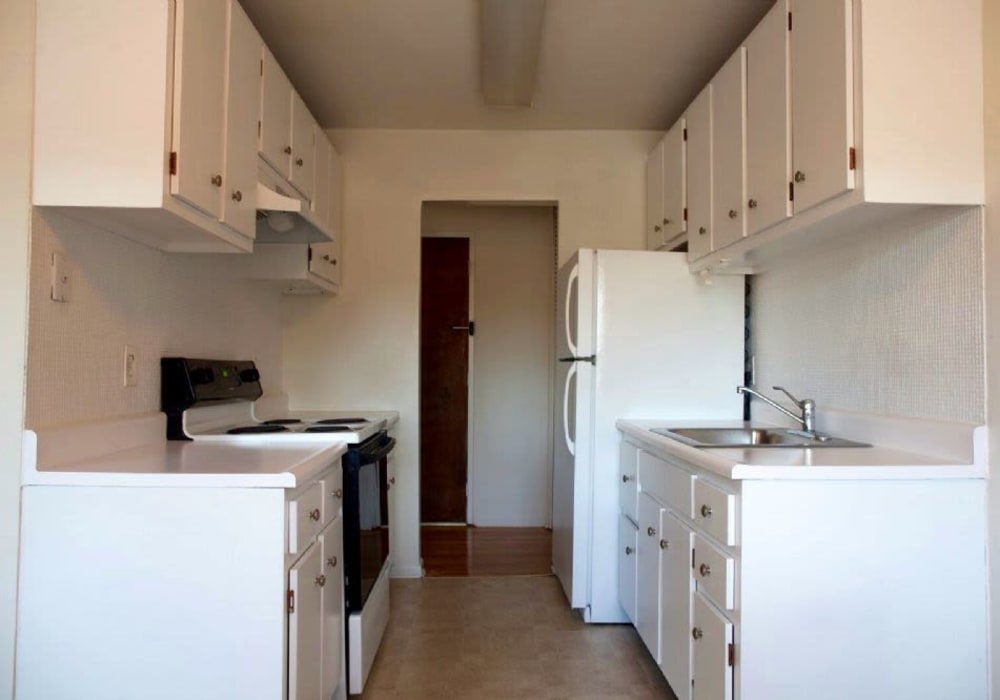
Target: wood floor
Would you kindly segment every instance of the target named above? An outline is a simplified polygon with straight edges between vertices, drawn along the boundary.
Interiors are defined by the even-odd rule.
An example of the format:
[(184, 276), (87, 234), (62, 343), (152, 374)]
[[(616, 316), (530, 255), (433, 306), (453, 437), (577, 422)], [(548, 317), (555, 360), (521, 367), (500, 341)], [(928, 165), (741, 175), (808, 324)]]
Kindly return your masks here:
[(486, 528), (463, 526), (432, 526), (426, 525), (421, 527), (421, 551), (426, 577), (507, 576), (546, 575), (551, 574), (551, 531), (543, 528)]

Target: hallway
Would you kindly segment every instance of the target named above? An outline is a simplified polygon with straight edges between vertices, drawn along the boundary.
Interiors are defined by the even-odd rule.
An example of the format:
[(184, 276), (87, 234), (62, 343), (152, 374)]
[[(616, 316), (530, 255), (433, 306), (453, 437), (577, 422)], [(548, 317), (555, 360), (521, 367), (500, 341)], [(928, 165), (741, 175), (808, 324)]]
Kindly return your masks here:
[(669, 689), (632, 627), (624, 625), (585, 625), (569, 608), (554, 576), (509, 576), (505, 577), (394, 579), (391, 587), (392, 609), (388, 630), (363, 695), (364, 700), (408, 699), (412, 700), (457, 698), (470, 700), (599, 698), (609, 700), (674, 699)]

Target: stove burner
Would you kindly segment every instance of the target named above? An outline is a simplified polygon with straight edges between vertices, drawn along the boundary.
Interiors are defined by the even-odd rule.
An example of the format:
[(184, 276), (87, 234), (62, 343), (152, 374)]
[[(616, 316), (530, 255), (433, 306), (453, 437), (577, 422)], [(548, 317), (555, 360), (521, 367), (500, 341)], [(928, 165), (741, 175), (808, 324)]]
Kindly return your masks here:
[(273, 419), (262, 422), (262, 425), (294, 425), (303, 422), (299, 419), (291, 418), (281, 418), (279, 419)]
[(351, 428), (347, 426), (335, 425), (319, 425), (307, 428), (302, 432), (311, 433), (324, 433), (347, 432), (351, 432)]
[(250, 434), (269, 433), (288, 432), (288, 429), (281, 425), (270, 425), (263, 424), (259, 425), (241, 426), (226, 430), (227, 434)]
[(328, 425), (364, 424), (369, 422), (367, 419), (358, 417), (349, 417), (347, 418), (331, 418), (315, 421), (317, 424)]

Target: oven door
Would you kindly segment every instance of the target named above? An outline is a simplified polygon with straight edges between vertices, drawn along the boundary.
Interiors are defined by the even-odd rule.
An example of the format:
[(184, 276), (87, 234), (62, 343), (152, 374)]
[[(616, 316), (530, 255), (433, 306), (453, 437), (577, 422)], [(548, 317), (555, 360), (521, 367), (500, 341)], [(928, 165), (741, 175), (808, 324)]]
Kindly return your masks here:
[(345, 464), (345, 494), (356, 499), (356, 508), (345, 509), (345, 515), (356, 515), (356, 522), (345, 521), (345, 546), (349, 537), (353, 539), (352, 546), (346, 548), (348, 585), (348, 610), (353, 611), (362, 609), (389, 556), (388, 457), (395, 445), (395, 440), (382, 433), (358, 446), (351, 456), (350, 464)]

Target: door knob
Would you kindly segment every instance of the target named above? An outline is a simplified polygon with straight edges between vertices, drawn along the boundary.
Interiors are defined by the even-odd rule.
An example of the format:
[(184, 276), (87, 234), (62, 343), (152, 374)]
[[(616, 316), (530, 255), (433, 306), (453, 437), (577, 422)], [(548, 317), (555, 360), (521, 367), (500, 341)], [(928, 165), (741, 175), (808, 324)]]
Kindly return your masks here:
[(460, 330), (467, 331), (469, 336), (474, 336), (475, 332), (475, 325), (474, 321), (469, 320), (468, 325), (461, 325), (451, 326), (451, 330)]

